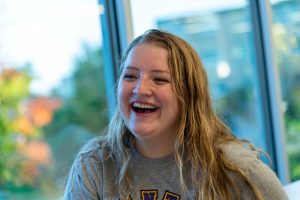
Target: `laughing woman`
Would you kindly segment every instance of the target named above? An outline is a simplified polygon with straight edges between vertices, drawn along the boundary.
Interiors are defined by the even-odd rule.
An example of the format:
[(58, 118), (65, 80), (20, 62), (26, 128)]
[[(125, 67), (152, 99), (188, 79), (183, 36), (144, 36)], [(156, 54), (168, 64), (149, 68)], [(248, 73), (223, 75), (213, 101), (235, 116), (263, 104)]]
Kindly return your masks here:
[(157, 30), (149, 30), (132, 42), (125, 53), (121, 62), (122, 73), (117, 86), (117, 107), (114, 115), (110, 122), (106, 135), (95, 139), (87, 144), (77, 156), (71, 170), (63, 199), (67, 200), (80, 199), (114, 199), (151, 200), (162, 199), (175, 200), (179, 199), (206, 200), (256, 199), (261, 200), (284, 200), (288, 198), (276, 176), (271, 169), (259, 160), (257, 152), (248, 148), (249, 144), (242, 142), (235, 137), (227, 126), (218, 118), (213, 110), (209, 92), (207, 76), (202, 64), (196, 52), (190, 45), (180, 38), (169, 33)]

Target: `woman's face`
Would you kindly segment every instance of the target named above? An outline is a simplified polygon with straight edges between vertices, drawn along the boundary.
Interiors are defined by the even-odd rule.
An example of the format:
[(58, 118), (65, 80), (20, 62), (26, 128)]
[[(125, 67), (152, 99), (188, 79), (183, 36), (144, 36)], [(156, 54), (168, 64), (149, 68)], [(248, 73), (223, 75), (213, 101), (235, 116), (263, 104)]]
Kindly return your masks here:
[(172, 87), (172, 79), (168, 65), (168, 52), (163, 48), (158, 47), (152, 44), (139, 44), (131, 50), (125, 62), (123, 71), (118, 86), (118, 105), (122, 116), (128, 128), (134, 135), (137, 141), (142, 143), (149, 142), (158, 142), (175, 141), (176, 128), (176, 124), (178, 120), (179, 112), (178, 99)]

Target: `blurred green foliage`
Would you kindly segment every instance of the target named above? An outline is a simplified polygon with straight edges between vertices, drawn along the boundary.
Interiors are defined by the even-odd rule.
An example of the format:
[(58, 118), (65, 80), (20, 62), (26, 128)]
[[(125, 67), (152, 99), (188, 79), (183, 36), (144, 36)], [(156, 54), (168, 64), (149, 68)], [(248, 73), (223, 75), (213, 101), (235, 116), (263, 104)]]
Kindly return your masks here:
[(289, 164), (291, 179), (292, 181), (300, 179), (300, 111), (300, 55), (300, 39), (298, 35), (288, 29), (285, 25), (281, 24), (274, 24), (273, 27), (274, 41), (275, 45), (276, 65), (278, 66), (280, 78), (283, 104), (286, 133), (286, 142)]
[[(70, 76), (63, 80), (60, 86), (53, 90), (52, 96), (61, 100), (62, 104), (60, 108), (55, 111), (52, 122), (43, 128), (45, 136), (45, 140), (50, 146), (52, 150), (52, 155), (54, 163), (51, 170), (43, 171), (44, 177), (48, 177), (48, 191), (52, 191), (52, 195), (54, 193), (62, 192), (68, 172), (76, 154), (82, 146), (89, 140), (97, 135), (101, 135), (108, 123), (107, 105), (104, 80), (103, 68), (102, 51), (99, 47), (95, 47), (85, 44), (82, 47), (81, 54), (76, 56), (74, 59), (74, 69)], [(54, 182), (57, 184), (50, 184)]]
[(5, 68), (0, 73), (0, 150), (1, 154), (0, 159), (0, 187), (2, 188), (11, 187), (11, 185), (21, 186), (27, 184), (27, 182), (21, 174), (24, 166), (24, 162), (28, 159), (17, 150), (25, 141), (35, 137), (38, 135), (38, 129), (33, 125), (26, 121), (25, 114), (22, 109), (22, 105), (29, 97), (29, 85), (31, 81), (30, 70), (30, 65), (28, 65), (19, 70)]
[[(1, 154), (0, 159), (0, 191), (7, 191), (7, 197), (2, 197), (6, 199), (14, 198), (19, 199), (27, 198), (32, 199), (49, 199), (58, 198), (62, 193), (68, 172), (76, 154), (79, 150), (81, 146), (94, 136), (101, 134), (107, 125), (108, 121), (103, 70), (102, 51), (99, 47), (95, 47), (85, 44), (82, 47), (82, 52), (74, 58), (74, 69), (70, 76), (65, 78), (58, 87), (53, 90), (52, 94), (48, 97), (39, 98), (30, 94), (29, 87), (32, 79), (29, 67), (23, 68), (19, 71), (12, 69), (4, 70), (0, 75), (0, 150)], [(42, 103), (51, 99), (60, 101), (60, 106), (52, 112), (51, 122), (44, 125), (35, 126), (34, 120), (37, 116), (28, 116), (27, 107), (31, 104)], [(49, 152), (45, 148), (45, 144), (50, 147), (51, 161), (47, 162), (47, 165), (31, 165), (36, 163), (31, 160), (22, 153), (18, 152), (28, 146), (30, 145), (34, 147), (30, 149), (37, 153), (44, 147), (44, 158)], [(40, 143), (29, 143), (39, 138)], [(21, 173), (29, 175), (24, 177)], [(43, 104), (42, 108), (48, 105)], [(37, 111), (35, 114), (40, 115)], [(46, 113), (42, 112), (41, 116)], [(37, 107), (39, 112), (40, 107)]]
[(63, 100), (63, 106), (55, 112), (54, 118), (51, 124), (44, 129), (49, 134), (54, 134), (68, 125), (73, 124), (81, 127), (92, 133), (100, 134), (108, 122), (107, 108), (104, 79), (102, 55), (102, 50), (98, 47), (92, 47), (85, 43), (82, 48), (82, 54), (78, 56), (74, 59), (74, 70), (70, 77), (63, 81), (61, 86), (53, 91), (53, 95)]

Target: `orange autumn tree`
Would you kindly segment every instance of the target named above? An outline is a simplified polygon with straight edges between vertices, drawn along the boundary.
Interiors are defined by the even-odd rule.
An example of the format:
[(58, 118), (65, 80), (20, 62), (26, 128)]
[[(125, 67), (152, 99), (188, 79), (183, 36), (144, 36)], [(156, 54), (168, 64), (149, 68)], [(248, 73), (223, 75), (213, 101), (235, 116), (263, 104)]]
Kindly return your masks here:
[[(39, 166), (48, 165), (51, 163), (51, 151), (48, 145), (42, 141), (42, 135), (40, 127), (50, 122), (52, 110), (59, 106), (59, 102), (47, 101), (40, 98), (33, 99), (30, 97), (29, 86), (32, 79), (28, 69), (17, 70), (8, 68), (5, 68), (0, 71), (0, 150), (1, 154), (0, 159), (0, 188), (21, 188), (25, 186), (34, 186), (36, 179), (40, 175)], [(44, 106), (46, 104), (49, 106)]]

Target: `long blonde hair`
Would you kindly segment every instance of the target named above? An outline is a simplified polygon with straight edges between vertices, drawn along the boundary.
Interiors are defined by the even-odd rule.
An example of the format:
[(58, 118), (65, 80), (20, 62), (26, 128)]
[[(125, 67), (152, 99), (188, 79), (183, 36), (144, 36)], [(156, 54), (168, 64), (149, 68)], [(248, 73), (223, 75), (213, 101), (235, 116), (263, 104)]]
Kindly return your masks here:
[[(179, 125), (174, 152), (176, 162), (179, 172), (181, 189), (187, 192), (187, 188), (183, 171), (185, 167), (189, 166), (192, 185), (195, 189), (196, 195), (195, 199), (201, 200), (230, 199), (239, 199), (239, 192), (238, 187), (231, 178), (228, 173), (230, 171), (239, 174), (254, 193), (257, 199), (263, 199), (262, 195), (256, 187), (239, 167), (228, 160), (220, 147), (220, 144), (231, 141), (232, 142), (241, 143), (232, 133), (228, 127), (218, 118), (213, 109), (208, 86), (208, 81), (206, 73), (197, 52), (186, 42), (180, 38), (169, 33), (152, 29), (139, 36), (130, 44), (121, 61), (121, 68), (123, 68), (124, 63), (130, 51), (136, 46), (143, 43), (149, 43), (168, 50), (168, 63), (170, 72), (173, 79), (173, 87), (179, 101), (179, 106), (181, 113), (179, 117)], [(108, 129), (108, 134), (105, 136), (104, 145), (110, 148), (110, 156), (113, 156), (119, 170), (118, 183), (120, 190), (120, 194), (124, 197), (132, 188), (132, 182), (133, 174), (130, 167), (130, 158), (131, 160), (130, 148), (134, 142), (134, 138), (126, 126), (122, 118), (117, 108), (110, 122)], [(200, 170), (202, 174), (199, 176)]]

